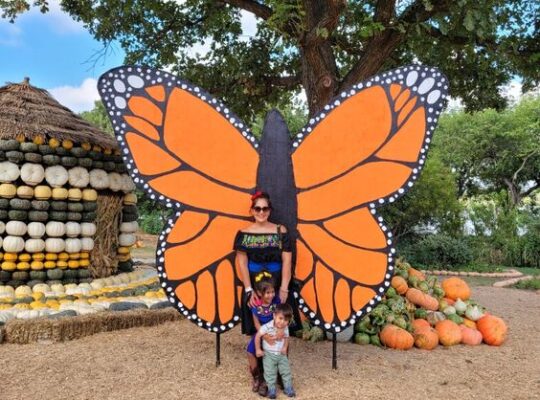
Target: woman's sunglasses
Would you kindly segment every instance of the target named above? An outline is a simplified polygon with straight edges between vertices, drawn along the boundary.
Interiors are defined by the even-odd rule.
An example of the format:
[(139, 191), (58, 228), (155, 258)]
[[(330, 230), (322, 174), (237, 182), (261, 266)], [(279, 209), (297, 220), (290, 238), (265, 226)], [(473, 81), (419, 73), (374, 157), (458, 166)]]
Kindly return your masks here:
[(271, 208), (268, 206), (261, 207), (257, 206), (251, 208), (258, 213), (262, 212), (265, 213), (269, 211), (270, 211)]

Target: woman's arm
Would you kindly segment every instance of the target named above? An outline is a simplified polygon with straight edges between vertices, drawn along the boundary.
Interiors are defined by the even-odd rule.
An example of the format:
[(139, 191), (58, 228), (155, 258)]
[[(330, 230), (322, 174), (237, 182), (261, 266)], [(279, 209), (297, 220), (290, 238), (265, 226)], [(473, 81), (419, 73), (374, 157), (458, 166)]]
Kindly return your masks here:
[(259, 300), (256, 294), (251, 285), (250, 277), (248, 267), (248, 258), (246, 253), (241, 251), (237, 250), (235, 260), (236, 265), (240, 271), (241, 275), (241, 279), (244, 285), (244, 288), (247, 292), (251, 290), (251, 295), (248, 301), (249, 307), (253, 307), (255, 302)]
[(292, 268), (292, 252), (282, 252), (282, 274), (281, 285), (279, 291), (279, 296), (281, 303), (285, 303), (287, 299), (288, 295), (288, 289), (291, 278)]

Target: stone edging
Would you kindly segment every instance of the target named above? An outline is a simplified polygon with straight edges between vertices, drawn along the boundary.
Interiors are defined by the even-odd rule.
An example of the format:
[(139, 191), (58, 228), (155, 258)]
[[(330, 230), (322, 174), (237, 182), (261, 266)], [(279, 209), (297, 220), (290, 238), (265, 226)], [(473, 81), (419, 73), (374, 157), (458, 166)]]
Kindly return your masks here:
[(498, 278), (516, 278), (524, 276), (522, 273), (514, 269), (510, 269), (505, 272), (489, 273), (473, 272), (457, 271), (435, 270), (422, 270), (423, 273), (432, 275), (455, 276), (483, 277)]

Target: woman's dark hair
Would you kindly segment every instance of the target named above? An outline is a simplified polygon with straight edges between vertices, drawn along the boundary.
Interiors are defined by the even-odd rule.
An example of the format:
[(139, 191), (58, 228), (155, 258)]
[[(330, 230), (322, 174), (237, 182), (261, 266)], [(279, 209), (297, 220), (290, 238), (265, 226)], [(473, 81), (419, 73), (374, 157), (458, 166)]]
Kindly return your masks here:
[(274, 282), (272, 276), (267, 272), (262, 272), (255, 276), (255, 281), (254, 285), (257, 292), (263, 294), (270, 289), (274, 289)]
[(266, 200), (270, 209), (272, 209), (272, 205), (271, 203), (269, 194), (265, 192), (260, 191), (256, 191), (251, 197), (251, 208), (255, 207), (256, 201), (261, 198)]
[(281, 313), (283, 316), (286, 321), (291, 321), (293, 317), (293, 313), (292, 308), (289, 304), (285, 303), (280, 303), (282, 304), (277, 304), (275, 307), (274, 314)]

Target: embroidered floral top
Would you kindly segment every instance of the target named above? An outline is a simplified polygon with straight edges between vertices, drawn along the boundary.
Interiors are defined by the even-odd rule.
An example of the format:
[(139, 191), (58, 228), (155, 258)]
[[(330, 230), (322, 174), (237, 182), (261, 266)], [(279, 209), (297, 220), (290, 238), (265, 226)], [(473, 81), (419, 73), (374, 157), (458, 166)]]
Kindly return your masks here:
[(265, 324), (269, 322), (273, 319), (273, 313), (275, 309), (276, 304), (280, 304), (280, 298), (276, 295), (269, 306), (265, 306), (261, 303), (256, 306), (251, 308), (253, 315), (257, 317), (257, 318), (261, 324)]
[[(235, 237), (234, 246), (234, 250), (246, 252), (249, 260), (258, 263), (281, 262), (281, 251), (289, 252), (292, 251), (290, 238), (288, 233), (281, 233), (281, 235), (277, 233), (250, 233), (239, 231)], [(280, 235), (281, 237), (281, 249), (280, 246)]]

